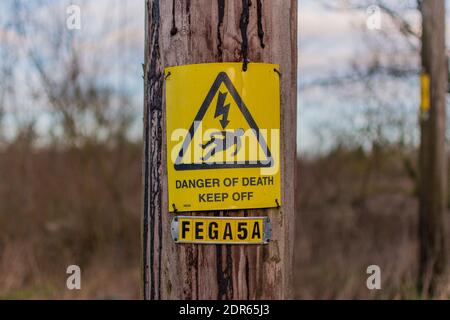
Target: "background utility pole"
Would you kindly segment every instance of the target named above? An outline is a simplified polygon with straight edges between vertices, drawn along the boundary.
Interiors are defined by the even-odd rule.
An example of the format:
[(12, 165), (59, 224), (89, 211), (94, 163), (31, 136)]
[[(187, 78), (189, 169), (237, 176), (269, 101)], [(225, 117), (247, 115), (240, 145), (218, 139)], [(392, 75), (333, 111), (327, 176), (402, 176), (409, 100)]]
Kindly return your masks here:
[[(144, 72), (145, 86), (144, 138), (145, 143), (144, 158), (144, 172), (143, 263), (144, 299), (280, 299), (292, 297), (293, 274), (292, 270), (294, 237), (296, 140), (297, 50), (297, 0), (215, 0), (146, 0), (146, 47)], [(280, 63), (281, 81), (281, 156), (282, 207), (263, 210), (249, 210), (234, 212), (234, 215), (267, 215), (272, 219), (273, 231), (271, 244), (264, 246), (194, 245), (175, 245), (170, 236), (170, 223), (172, 215), (168, 213), (166, 176), (165, 129), (164, 67), (177, 65), (212, 62), (236, 62), (245, 59), (254, 62)], [(227, 212), (208, 212), (201, 215), (227, 215)]]
[(447, 69), (445, 38), (445, 0), (437, 0), (429, 1), (421, 1), (421, 8), (423, 23), (422, 46), (422, 71), (430, 76), (430, 110), (421, 116), (420, 176), (420, 217), (419, 221), (420, 249), (419, 289), (426, 295), (433, 294), (440, 278), (444, 272), (446, 263), (444, 230), (445, 226), (444, 219), (446, 208), (446, 182), (447, 178), (445, 144), (445, 112), (448, 70)]

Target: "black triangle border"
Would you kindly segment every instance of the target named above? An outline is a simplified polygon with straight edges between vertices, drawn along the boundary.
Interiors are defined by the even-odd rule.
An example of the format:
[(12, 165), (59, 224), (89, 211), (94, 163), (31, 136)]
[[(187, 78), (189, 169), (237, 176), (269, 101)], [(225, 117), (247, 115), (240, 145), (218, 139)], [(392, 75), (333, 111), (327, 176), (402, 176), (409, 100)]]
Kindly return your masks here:
[[(216, 78), (198, 112), (194, 119), (187, 135), (179, 152), (174, 165), (176, 171), (189, 170), (216, 169), (254, 168), (265, 168), (272, 167), (274, 163), (272, 155), (263, 136), (260, 134), (260, 130), (245, 104), (228, 76), (225, 72), (220, 72)], [(224, 83), (250, 127), (250, 128), (254, 130), (256, 137), (267, 158), (264, 162), (260, 161), (242, 161), (230, 163), (197, 163), (187, 164), (181, 163), (185, 151), (189, 146), (190, 142), (196, 131), (195, 122), (199, 122), (202, 121), (213, 99), (220, 87), (221, 83)]]

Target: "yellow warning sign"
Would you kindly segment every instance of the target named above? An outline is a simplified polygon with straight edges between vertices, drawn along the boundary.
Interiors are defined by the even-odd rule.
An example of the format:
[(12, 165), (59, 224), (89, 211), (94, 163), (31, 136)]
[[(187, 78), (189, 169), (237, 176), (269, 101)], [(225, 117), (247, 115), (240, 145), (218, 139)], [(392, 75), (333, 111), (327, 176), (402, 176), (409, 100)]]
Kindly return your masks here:
[(247, 72), (242, 71), (242, 63), (213, 63), (170, 67), (165, 70), (166, 112), (167, 165), (168, 175), (169, 211), (174, 212), (274, 207), (281, 205), (280, 192), (280, 89), (278, 65), (253, 63), (249, 64)]
[(186, 243), (221, 244), (225, 243), (230, 244), (266, 244), (270, 241), (271, 233), (270, 218), (262, 217), (243, 218), (229, 217), (175, 217), (172, 221), (171, 228), (172, 238), (177, 243)]

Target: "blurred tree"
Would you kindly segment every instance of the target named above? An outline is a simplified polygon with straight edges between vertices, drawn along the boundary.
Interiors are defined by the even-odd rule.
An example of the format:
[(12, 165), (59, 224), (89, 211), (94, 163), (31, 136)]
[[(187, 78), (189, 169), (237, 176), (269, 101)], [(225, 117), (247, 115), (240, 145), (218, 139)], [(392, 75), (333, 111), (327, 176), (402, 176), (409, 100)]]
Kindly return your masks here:
[(86, 32), (79, 30), (71, 30), (66, 27), (66, 8), (70, 1), (57, 2), (49, 0), (41, 0), (34, 2), (27, 2), (16, 0), (11, 0), (9, 9), (12, 13), (10, 20), (11, 27), (20, 40), (17, 45), (17, 50), (22, 54), (21, 66), (28, 66), (28, 74), (27, 85), (35, 110), (45, 110), (52, 124), (46, 129), (46, 138), (63, 145), (81, 145), (85, 143), (114, 143), (125, 140), (131, 126), (137, 115), (132, 112), (131, 94), (124, 88), (116, 88), (108, 78), (112, 76), (109, 72), (112, 68), (108, 64), (108, 60), (92, 53)]
[(417, 77), (420, 71), (420, 29), (417, 22), (420, 15), (417, 9), (417, 4), (415, 0), (398, 2), (359, 0), (340, 1), (322, 0), (321, 2), (325, 8), (337, 12), (353, 12), (356, 17), (368, 17), (366, 9), (374, 5), (378, 6), (381, 14), (381, 27), (376, 30), (368, 30), (364, 19), (360, 19), (360, 42), (364, 48), (357, 50), (345, 69), (340, 65), (340, 70), (303, 85), (299, 90), (305, 90), (317, 87), (325, 87), (329, 90), (333, 90), (337, 96), (341, 96), (346, 105), (351, 101), (351, 109), (342, 108), (342, 122), (331, 121), (328, 127), (330, 132), (328, 136), (338, 144), (354, 147), (362, 146), (367, 150), (372, 150), (374, 145), (380, 148), (394, 146), (407, 153), (418, 145), (418, 131), (415, 125), (417, 117), (415, 101), (415, 95), (411, 95), (410, 91), (417, 81)]
[[(448, 75), (445, 40), (445, 0), (429, 1), (416, 0), (392, 2), (381, 0), (352, 0), (341, 2), (323, 0), (323, 5), (332, 10), (355, 10), (365, 12), (370, 5), (377, 5), (383, 15), (382, 27), (376, 32), (369, 31), (372, 36), (365, 37), (371, 55), (362, 62), (355, 61), (347, 74), (320, 80), (317, 85), (335, 86), (363, 84), (363, 124), (358, 132), (358, 138), (349, 141), (368, 146), (374, 152), (393, 143), (401, 149), (408, 145), (404, 139), (407, 132), (416, 132), (414, 123), (417, 113), (406, 112), (395, 114), (402, 103), (400, 97), (388, 90), (398, 91), (404, 83), (410, 81), (410, 87), (417, 88), (418, 78), (421, 70), (431, 77), (431, 108), (426, 115), (421, 114), (420, 123), (421, 134), (420, 140), (410, 139), (409, 147), (414, 149), (420, 141), (419, 168), (412, 164), (410, 153), (404, 157), (405, 169), (418, 185), (420, 205), (419, 234), (420, 249), (418, 289), (426, 296), (434, 294), (446, 268), (445, 243), (445, 226), (444, 217), (447, 205), (446, 180), (446, 161), (445, 144), (446, 116), (445, 112)], [(408, 110), (418, 108), (408, 96)], [(358, 125), (349, 125), (347, 130), (353, 130)], [(399, 135), (392, 135), (393, 130), (399, 131)], [(420, 16), (424, 24), (420, 29)], [(388, 83), (387, 88), (382, 82)], [(355, 118), (349, 115), (353, 122)]]
[(423, 90), (429, 90), (430, 101), (422, 102), (430, 110), (422, 110), (420, 119), (421, 131), (419, 189), (420, 198), (419, 223), (420, 254), (419, 267), (419, 290), (426, 296), (435, 294), (439, 287), (446, 269), (445, 222), (447, 192), (446, 187), (447, 173), (447, 158), (445, 150), (445, 114), (448, 73), (445, 40), (445, 0), (437, 0), (433, 1), (421, 1), (420, 6), (422, 14), (422, 71), (425, 77), (430, 77), (430, 87)]

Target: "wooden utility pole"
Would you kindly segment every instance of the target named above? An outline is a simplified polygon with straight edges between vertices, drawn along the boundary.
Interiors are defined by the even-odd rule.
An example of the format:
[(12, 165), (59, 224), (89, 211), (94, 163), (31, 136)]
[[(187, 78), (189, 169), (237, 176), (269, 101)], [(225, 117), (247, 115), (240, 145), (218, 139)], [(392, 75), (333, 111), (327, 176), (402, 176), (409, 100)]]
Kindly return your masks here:
[(419, 161), (420, 161), (420, 212), (419, 227), (420, 249), (419, 279), (418, 283), (420, 291), (426, 296), (433, 295), (444, 272), (446, 264), (445, 245), (445, 224), (444, 219), (446, 211), (446, 182), (447, 178), (445, 144), (445, 112), (448, 75), (445, 40), (445, 0), (421, 1), (421, 8), (423, 24), (422, 39), (422, 65), (424, 76), (429, 78), (429, 107), (427, 101), (423, 102), (424, 107), (421, 113), (421, 140)]
[[(146, 0), (146, 43), (144, 73), (145, 83), (144, 138), (145, 147), (144, 154), (143, 278), (145, 299), (279, 299), (292, 298), (295, 197), (296, 132), (297, 60), (297, 0)], [(170, 66), (215, 62), (241, 62), (245, 61), (275, 63), (280, 65), (281, 89), (281, 158), (282, 206), (278, 208), (229, 212), (209, 212), (196, 215), (228, 215), (269, 216), (272, 224), (272, 241), (265, 246), (174, 244), (170, 234), (170, 225), (173, 214), (168, 212), (167, 193), (167, 175), (165, 145), (165, 115), (164, 68)]]

